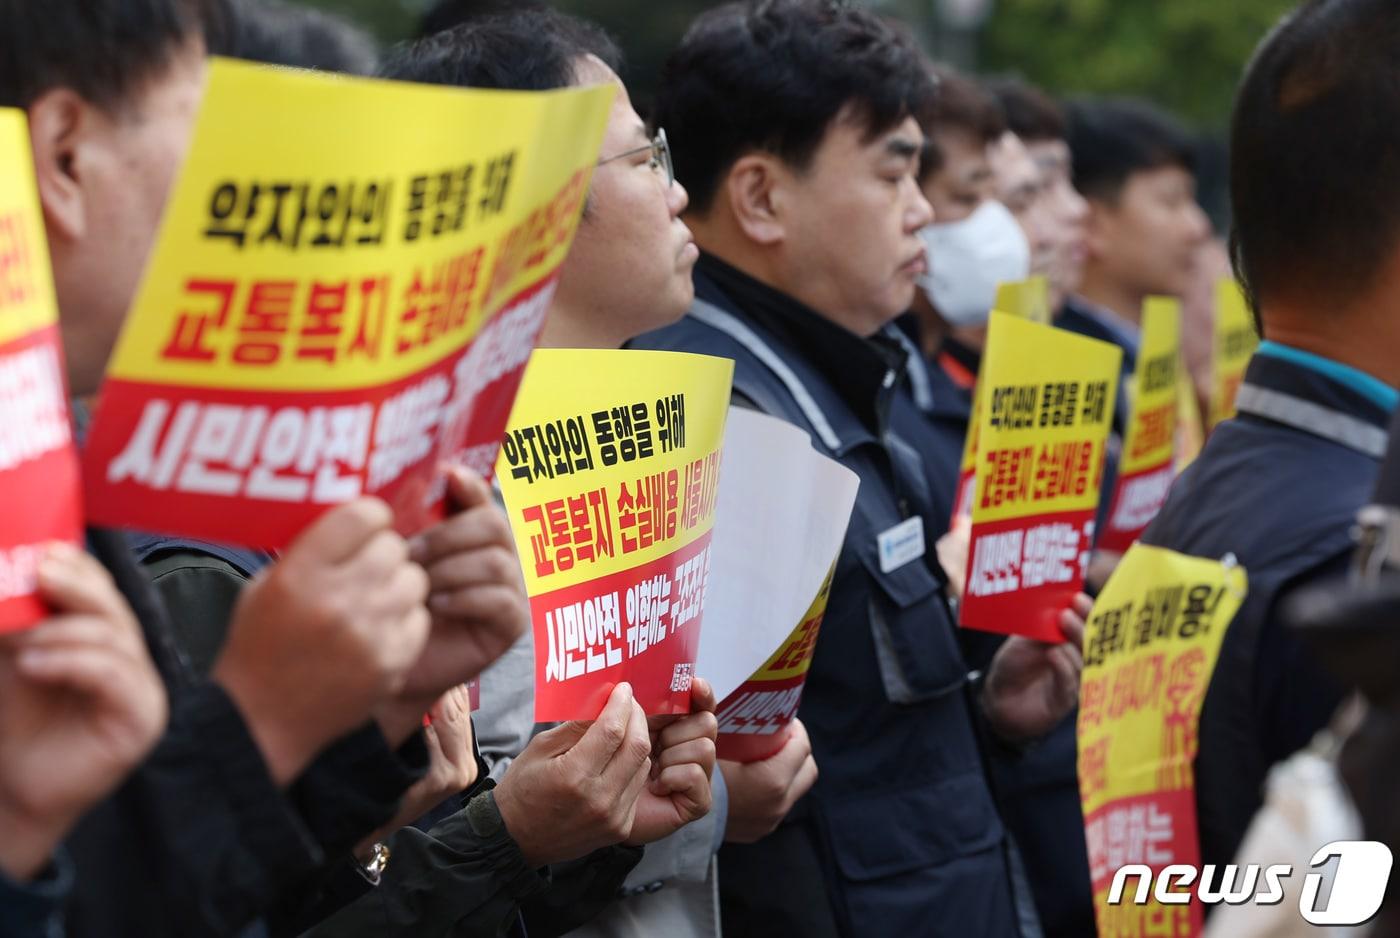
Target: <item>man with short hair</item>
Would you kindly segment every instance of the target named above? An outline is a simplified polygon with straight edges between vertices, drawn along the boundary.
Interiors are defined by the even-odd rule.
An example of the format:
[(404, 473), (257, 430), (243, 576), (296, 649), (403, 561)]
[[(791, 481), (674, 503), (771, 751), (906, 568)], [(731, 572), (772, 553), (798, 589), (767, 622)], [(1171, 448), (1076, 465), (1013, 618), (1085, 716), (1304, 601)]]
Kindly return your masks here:
[(223, 40), (210, 49), (215, 54), (268, 64), (345, 74), (368, 76), (374, 74), (379, 61), (379, 49), (373, 37), (350, 20), (329, 11), (278, 0), (227, 0), (230, 21)]
[[(192, 670), (174, 639), (166, 608), (134, 565), (122, 536), (90, 531), (89, 547), (107, 565), (135, 610), (171, 698), (171, 724), (154, 753), (125, 785), (79, 824), (68, 844), (78, 874), (67, 920), (71, 934), (235, 934), (270, 911), (290, 891), (292, 903), (305, 900), (322, 867), (393, 816), (400, 796), (421, 776), (427, 758), (421, 738), (422, 700), (459, 681), (498, 626), (487, 620), (471, 631), (433, 627), (423, 603), (430, 581), (393, 528), (388, 505), (362, 498), (322, 516), (223, 613), (233, 623), (209, 680)], [(38, 188), (47, 230), (72, 394), (85, 401), (95, 394), (138, 282), (201, 101), (207, 40), (223, 23), (213, 0), (62, 0), (42, 5), (6, 0), (0, 4), (0, 105), (23, 107), (28, 114)], [(506, 621), (503, 649), (519, 633)], [(187, 625), (189, 608), (175, 611)]]
[(1230, 145), (1234, 256), (1265, 340), (1249, 366), (1237, 399), (1239, 415), (1217, 427), (1200, 457), (1178, 479), (1163, 510), (1142, 538), (1148, 543), (1214, 559), (1232, 554), (1249, 574), (1248, 597), (1229, 627), (1201, 712), (1194, 778), (1203, 864), (1232, 863), (1271, 766), (1303, 747), (1333, 714), (1342, 694), (1294, 633), (1280, 625), (1280, 610), (1293, 590), (1344, 573), (1350, 561), (1355, 513), (1370, 500), (1400, 394), (1400, 171), (1393, 155), (1400, 143), (1400, 98), (1393, 77), (1400, 49), (1400, 7), (1386, 0), (1333, 0), (1305, 3), (1263, 41), (1244, 76), (1235, 104)]
[[(1080, 286), (1059, 309), (1055, 322), (1058, 327), (1119, 346), (1123, 352), (1120, 381), (1096, 521), (1099, 533), (1105, 531), (1118, 479), (1118, 466), (1130, 418), (1129, 391), (1137, 363), (1142, 302), (1150, 295), (1182, 296), (1189, 289), (1200, 248), (1211, 234), (1206, 216), (1195, 201), (1195, 142), (1172, 118), (1145, 102), (1128, 99), (1072, 101), (1068, 107), (1069, 145), (1073, 160), (1074, 186), (1090, 205)], [(1087, 577), (1094, 588), (1102, 587), (1121, 557), (1116, 553), (1096, 551)]]
[[(726, 820), (724, 789), (718, 781), (710, 815), (715, 726), (712, 695), (703, 679), (695, 682), (695, 713), (685, 719), (654, 718), (660, 778), (639, 790), (614, 768), (580, 773), (599, 733), (579, 722), (540, 728), (534, 725), (534, 646), (529, 633), (481, 676), (481, 710), (474, 716), (482, 755), (499, 785), (426, 833), (406, 829), (389, 843), (397, 859), (376, 891), (323, 924), (314, 934), (338, 937), (409, 935), (422, 938), (459, 932), (491, 933), (521, 912), (530, 933), (556, 934), (583, 925), (582, 935), (715, 935), (713, 854)], [(694, 295), (690, 274), (697, 254), (690, 232), (679, 219), (688, 195), (672, 178), (665, 135), (648, 133), (616, 73), (617, 46), (591, 23), (543, 10), (483, 17), (396, 50), (382, 67), (385, 77), (440, 85), (530, 91), (606, 83), (618, 88), (580, 226), (562, 267), (540, 340), (542, 347), (617, 348), (635, 334), (678, 319)], [(597, 828), (582, 821), (575, 806), (614, 803), (622, 810), (619, 827)], [(778, 765), (810, 758), (799, 744)], [(500, 830), (483, 838), (486, 817)], [(560, 777), (577, 788), (560, 790)]]
[[(1072, 707), (1077, 691), (1077, 649), (1010, 639), (984, 677), (970, 683), (931, 546), (948, 521), (936, 508), (918, 447), (896, 434), (889, 420), (907, 353), (881, 331), (908, 307), (929, 263), (918, 233), (934, 216), (917, 183), (923, 121), (935, 92), (924, 59), (909, 41), (871, 13), (825, 0), (730, 3), (699, 17), (665, 67), (654, 118), (673, 140), (678, 177), (692, 193), (688, 222), (702, 250), (696, 277), (697, 299), (683, 322), (640, 340), (644, 346), (721, 355), (735, 360), (735, 399), (807, 429), (816, 447), (858, 473), (862, 482), (800, 708), (822, 775), (775, 833), (751, 845), (727, 844), (720, 857), (725, 934), (826, 934), (1014, 935), (1020, 933), (1018, 901), (1010, 884), (1006, 838), (986, 777), (980, 731), (1022, 741), (1045, 733)], [(1067, 615), (1064, 627), (1077, 637), (1078, 625)]]
[(1059, 105), (1041, 90), (1015, 79), (1001, 79), (989, 83), (987, 88), (1000, 105), (1009, 130), (1019, 138), (1041, 173), (1043, 196), (1047, 206), (1051, 242), (1044, 270), (1049, 283), (1051, 310), (1057, 310), (1079, 288), (1086, 251), (1088, 204), (1074, 187), (1072, 156), (1067, 142), (1065, 117)]
[(1089, 204), (1086, 249), (1080, 286), (1060, 314), (1059, 326), (1119, 345), (1125, 350), (1123, 366), (1125, 376), (1135, 369), (1138, 325), (1144, 299), (1151, 295), (1181, 296), (1188, 290), (1199, 247), (1211, 235), (1208, 220), (1195, 199), (1195, 144), (1191, 137), (1168, 116), (1142, 101), (1115, 99), (1073, 101), (1069, 108), (1069, 146), (1072, 153), (1074, 186)]

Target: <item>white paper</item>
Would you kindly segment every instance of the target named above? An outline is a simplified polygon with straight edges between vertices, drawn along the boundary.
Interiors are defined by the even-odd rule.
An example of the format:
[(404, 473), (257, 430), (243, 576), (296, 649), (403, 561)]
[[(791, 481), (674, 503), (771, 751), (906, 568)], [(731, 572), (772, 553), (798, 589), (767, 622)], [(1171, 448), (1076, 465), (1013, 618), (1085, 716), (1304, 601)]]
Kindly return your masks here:
[(854, 473), (813, 449), (809, 435), (791, 424), (747, 409), (731, 407), (727, 421), (711, 553), (712, 558), (696, 674), (713, 684), (717, 699), (723, 701), (765, 663), (795, 629), (817, 595), (842, 545), (860, 482)]

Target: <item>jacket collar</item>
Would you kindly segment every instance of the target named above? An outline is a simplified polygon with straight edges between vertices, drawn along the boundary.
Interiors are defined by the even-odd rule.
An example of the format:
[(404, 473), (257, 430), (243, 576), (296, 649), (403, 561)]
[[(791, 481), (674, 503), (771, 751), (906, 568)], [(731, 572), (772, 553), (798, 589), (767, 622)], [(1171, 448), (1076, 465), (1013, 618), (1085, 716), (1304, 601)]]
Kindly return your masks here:
[(1236, 400), (1237, 409), (1243, 415), (1276, 423), (1334, 442), (1378, 460), (1386, 453), (1391, 413), (1366, 394), (1307, 364), (1287, 358), (1265, 354), (1255, 356), (1248, 367)]

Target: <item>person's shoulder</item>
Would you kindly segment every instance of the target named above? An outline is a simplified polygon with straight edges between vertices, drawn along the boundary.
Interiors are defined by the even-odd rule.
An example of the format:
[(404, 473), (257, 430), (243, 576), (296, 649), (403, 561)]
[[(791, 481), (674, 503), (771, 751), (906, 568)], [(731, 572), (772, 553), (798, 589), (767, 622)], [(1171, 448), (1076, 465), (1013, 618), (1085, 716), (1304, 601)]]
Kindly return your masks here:
[(702, 321), (689, 311), (684, 317), (672, 324), (639, 336), (627, 343), (627, 348), (643, 350), (693, 352), (712, 354), (727, 350), (738, 351), (742, 348), (730, 335)]
[(264, 551), (188, 538), (140, 533), (128, 533), (128, 542), (135, 556), (154, 580), (187, 571), (222, 574), (241, 580), (248, 580), (273, 561), (272, 555)]

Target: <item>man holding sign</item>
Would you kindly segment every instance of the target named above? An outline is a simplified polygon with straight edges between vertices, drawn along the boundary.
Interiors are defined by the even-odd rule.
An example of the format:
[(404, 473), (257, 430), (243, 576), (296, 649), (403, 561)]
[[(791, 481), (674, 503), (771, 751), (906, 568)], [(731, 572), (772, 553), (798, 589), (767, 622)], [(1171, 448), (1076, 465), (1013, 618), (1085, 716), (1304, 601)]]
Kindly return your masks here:
[[(234, 932), (269, 909), (281, 889), (294, 887), (394, 814), (398, 797), (422, 772), (421, 700), (481, 669), (481, 643), (493, 628), (434, 628), (446, 644), (420, 661), (429, 625), (423, 602), (428, 584), (382, 501), (362, 499), (323, 515), (241, 597), (213, 681), (200, 681), (182, 667), (159, 603), (143, 586), (121, 543), (101, 533), (90, 536), (130, 597), (173, 694), (171, 729), (135, 781), (85, 821), (68, 845), (79, 870), (70, 928), (74, 934)], [(193, 0), (49, 5), (41, 16), (6, 14), (0, 102), (27, 106), (65, 336), (71, 341), (70, 386), (82, 398), (94, 393), (135, 288), (173, 177), (187, 147), (206, 72), (203, 53), (204, 7)], [(495, 613), (509, 643), (521, 624), (506, 608)], [(134, 503), (100, 501), (91, 507), (103, 514)], [(160, 901), (132, 901), (153, 885), (163, 893)], [(293, 903), (315, 898), (315, 892), (298, 888)], [(458, 480), (459, 495), (471, 493), (471, 480)], [(112, 44), (113, 28), (129, 40)], [(130, 844), (146, 845), (135, 859)], [(209, 621), (184, 623), (207, 630)]]
[[(1217, 427), (1200, 458), (1182, 475), (1142, 542), (1213, 560), (1232, 552), (1249, 572), (1250, 594), (1227, 631), (1201, 713), (1195, 797), (1204, 864), (1232, 863), (1272, 767), (1302, 748), (1331, 720), (1343, 693), (1298, 635), (1280, 623), (1280, 608), (1295, 589), (1344, 575), (1352, 564), (1354, 516), (1371, 497), (1400, 395), (1400, 277), (1395, 264), (1400, 238), (1394, 193), (1400, 193), (1400, 167), (1389, 157), (1400, 101), (1392, 81), (1400, 8), (1377, 0), (1344, 0), (1302, 7), (1256, 50), (1236, 100), (1230, 155), (1236, 262), (1265, 338), (1248, 367), (1237, 397), (1238, 415)], [(1327, 175), (1310, 172), (1321, 153), (1333, 163)], [(1355, 141), (1337, 151), (1335, 140)]]
[(86, 812), (109, 796), (158, 743), (169, 715), (165, 691), (129, 606), (96, 559), (80, 550), (81, 518), (76, 455), (73, 448), (51, 278), (24, 113), (5, 108), (0, 111), (0, 285), (0, 561), (0, 829), (0, 905), (7, 929), (38, 935), (61, 931), (62, 905), (72, 885), (71, 863), (59, 848)]
[(642, 340), (646, 346), (709, 353), (734, 359), (736, 399), (802, 427), (817, 447), (860, 475), (861, 485), (800, 707), (823, 775), (775, 833), (753, 845), (728, 845), (721, 855), (726, 930), (737, 933), (868, 934), (1017, 934), (1016, 904), (1007, 872), (1004, 832), (986, 779), (976, 725), (985, 709), (992, 732), (1023, 740), (1045, 733), (1072, 707), (1077, 689), (1077, 651), (1072, 644), (1044, 645), (1021, 638), (1007, 641), (978, 697), (972, 696), (932, 544), (947, 524), (947, 512), (935, 509), (918, 449), (891, 433), (888, 416), (906, 352), (871, 338), (908, 308), (928, 262), (918, 233), (933, 217), (916, 181), (925, 112), (934, 87), (918, 51), (869, 13), (816, 0), (785, 3), (726, 7), (701, 17), (668, 64), (655, 115), (675, 143), (678, 174), (694, 199), (687, 218), (701, 247), (696, 301), (685, 321)]
[[(422, 932), (420, 923), (443, 921), (439, 897), (452, 894), (457, 915), (484, 898), (480, 913), (509, 904), (515, 889), (529, 929), (553, 933), (586, 922), (602, 911), (599, 928), (644, 927), (703, 879), (712, 852), (708, 821), (683, 838), (666, 836), (707, 813), (711, 800), (709, 777), (714, 765), (714, 700), (703, 680), (694, 682), (689, 696), (693, 714), (644, 720), (640, 702), (657, 705), (655, 688), (621, 683), (577, 711), (589, 720), (536, 727), (536, 687), (560, 690), (553, 666), (574, 658), (562, 628), (537, 643), (549, 663), (536, 672), (533, 639), (528, 635), (482, 676), (480, 749), (499, 786), (423, 834), (407, 829), (390, 844), (404, 862), (390, 869), (378, 891), (328, 921), (316, 934), (347, 936)], [(669, 185), (664, 150), (649, 138), (608, 61), (617, 54), (610, 39), (588, 24), (545, 11), (480, 19), (400, 50), (384, 67), (389, 77), (435, 84), (537, 91), (596, 84), (617, 88), (579, 237), (562, 268), (542, 337), (543, 345), (621, 344), (646, 319), (687, 300), (693, 253), (689, 232), (675, 219), (685, 202), (684, 188)], [(520, 412), (555, 405), (551, 381), (574, 387), (567, 362), (538, 355), (513, 421), (500, 467), (513, 510), (534, 502), (531, 483), (588, 471), (603, 454), (593, 447), (532, 478), (529, 435), (515, 432)], [(525, 867), (551, 866), (553, 890), (541, 876), (522, 875), (492, 897), (480, 897), (475, 846), (468, 836), (489, 809), (502, 829), (496, 836)], [(545, 556), (551, 572), (588, 568), (584, 552), (556, 548)], [(431, 574), (448, 575), (454, 564), (434, 556), (441, 541), (433, 533), (422, 539)], [(646, 885), (698, 865), (698, 872), (655, 899)], [(619, 882), (643, 855), (637, 846), (658, 841), (622, 892), (635, 900), (615, 903)], [(520, 548), (536, 583), (542, 577), (529, 539)], [(609, 645), (620, 654), (622, 634), (602, 641), (597, 663), (607, 664)], [(672, 913), (672, 930), (691, 917)], [(582, 653), (577, 677), (589, 677)]]

